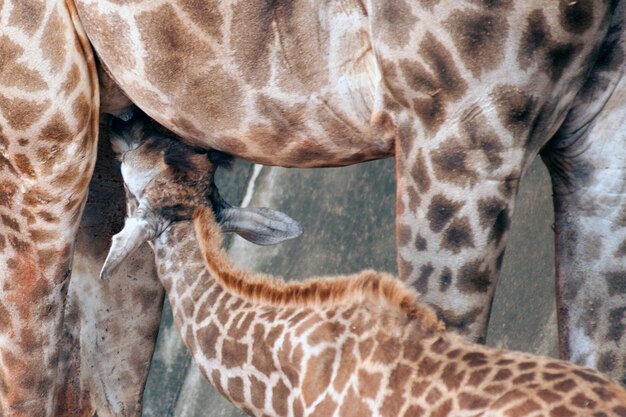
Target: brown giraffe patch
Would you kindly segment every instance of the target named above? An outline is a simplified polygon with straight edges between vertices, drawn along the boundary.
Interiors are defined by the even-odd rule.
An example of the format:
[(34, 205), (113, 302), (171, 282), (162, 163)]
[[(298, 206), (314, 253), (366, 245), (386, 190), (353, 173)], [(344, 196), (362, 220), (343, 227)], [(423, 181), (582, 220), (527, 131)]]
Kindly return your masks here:
[(335, 349), (328, 348), (316, 356), (311, 357), (307, 365), (302, 384), (302, 396), (306, 406), (310, 406), (326, 389), (330, 383), (330, 379), (332, 375), (333, 364), (336, 354)]
[(458, 370), (458, 366), (456, 362), (451, 362), (446, 365), (442, 372), (441, 377), (443, 382), (449, 390), (456, 390), (460, 387), (463, 382), (464, 377), (466, 372), (464, 369)]
[[(304, 87), (309, 91), (317, 91), (321, 87), (328, 84), (328, 75), (329, 34), (318, 23), (317, 19), (311, 19), (310, 16), (316, 16), (317, 12), (314, 5), (305, 0), (276, 0), (272, 6), (273, 16), (280, 41), (280, 54), (285, 61), (288, 72), (286, 79), (290, 81), (294, 76), (301, 81)], [(302, 51), (308, 51), (304, 55)]]
[(559, 13), (560, 11), (559, 22), (563, 28), (570, 33), (581, 34), (588, 30), (592, 26), (594, 17), (593, 8), (594, 3), (593, 0), (579, 0), (575, 1), (567, 0), (561, 0), (559, 4)]
[(526, 69), (532, 64), (536, 53), (545, 47), (550, 40), (551, 36), (543, 10), (537, 9), (530, 13), (526, 19), (526, 27), (522, 35), (518, 56), (518, 62), (522, 68)]
[(535, 380), (535, 375), (537, 375), (533, 372), (528, 372), (515, 377), (512, 381), (512, 383), (516, 385), (521, 384), (527, 383), (531, 382)]
[(431, 181), (428, 173), (423, 154), (421, 148), (418, 153), (411, 172), (413, 178), (416, 183), (418, 188), (421, 193), (426, 193), (430, 189)]
[(420, 275), (415, 283), (415, 287), (418, 292), (423, 295), (427, 294), (429, 290), (428, 287), (429, 280), (434, 270), (434, 268), (431, 263), (420, 266)]
[(410, 4), (403, 0), (396, 0), (398, 1), (374, 3), (374, 7), (378, 8), (376, 14), (381, 17), (376, 20), (377, 24), (377, 29), (382, 33), (382, 38), (386, 44), (395, 45), (399, 47), (405, 47), (409, 42), (411, 33), (414, 29), (419, 20), (412, 12)]
[[(187, 82), (183, 79), (190, 75), (185, 69), (191, 67), (211, 71), (206, 65), (216, 56), (210, 45), (202, 42), (188, 30), (184, 22), (180, 18), (172, 5), (166, 4), (154, 10), (137, 15), (137, 24), (141, 28), (140, 33), (143, 42), (150, 47), (150, 52), (144, 55), (147, 79), (156, 86), (164, 91), (175, 91), (182, 85), (187, 85), (191, 94), (199, 93), (198, 85), (193, 85), (193, 80)], [(206, 74), (203, 81), (210, 82), (210, 77)], [(203, 90), (221, 91), (202, 86)]]
[(484, 409), (489, 404), (490, 400), (482, 396), (472, 394), (468, 393), (460, 393), (458, 397), (459, 405), (463, 410), (471, 410)]
[(487, 118), (483, 114), (475, 115), (470, 110), (461, 118), (464, 120), (461, 126), (461, 131), (464, 137), (468, 139), (472, 149), (477, 149), (481, 150), (488, 163), (488, 169), (493, 170), (498, 169), (502, 165), (503, 159), (501, 155), (505, 149), (495, 131), (489, 125)]
[[(506, 14), (495, 13), (488, 11), (478, 11), (470, 9), (454, 11), (443, 25), (449, 30), (456, 46), (465, 65), (475, 77), (479, 77), (482, 73), (498, 67), (504, 57), (504, 43), (507, 39), (509, 25), (506, 19)], [(476, 53), (479, 49), (481, 53)]]
[(31, 229), (29, 235), (32, 241), (39, 244), (52, 241), (58, 239), (58, 233), (54, 230)]
[(269, 374), (277, 370), (275, 365), (271, 348), (272, 345), (269, 340), (269, 336), (265, 338), (265, 328), (260, 324), (256, 324), (254, 328), (253, 335), (254, 344), (252, 350), (252, 364), (261, 372), (265, 374)]
[(264, 408), (265, 402), (265, 391), (266, 387), (264, 383), (253, 375), (250, 375), (250, 391), (252, 404), (256, 407), (260, 409)]
[(212, 322), (206, 326), (200, 329), (196, 333), (196, 338), (200, 346), (204, 346), (204, 352), (207, 358), (211, 359), (217, 357), (216, 346), (217, 338), (220, 334), (219, 328)]
[(473, 164), (468, 159), (468, 150), (459, 138), (453, 137), (447, 139), (439, 148), (432, 153), (431, 160), (435, 176), (442, 181), (452, 183), (464, 187), (470, 186), (477, 181), (478, 175), (476, 171), (471, 168)]
[(614, 272), (606, 273), (605, 276), (609, 294), (626, 294), (626, 271), (621, 271), (619, 272)]
[(441, 248), (452, 252), (458, 254), (462, 249), (474, 247), (474, 240), (468, 216), (461, 217), (463, 218), (454, 219), (445, 231), (442, 238)]
[(579, 408), (595, 408), (597, 404), (596, 402), (582, 393), (578, 393), (577, 395), (572, 398), (571, 403), (575, 406)]
[(469, 375), (469, 377), (467, 381), (467, 385), (477, 387), (481, 385), (485, 380), (487, 376), (491, 373), (491, 369), (487, 368), (483, 368), (485, 369), (481, 369), (473, 370)]
[[(526, 28), (523, 32), (518, 56), (518, 62), (523, 68), (527, 68), (536, 62), (539, 57), (540, 66), (546, 74), (548, 74), (553, 81), (557, 81), (563, 72), (570, 64), (581, 48), (581, 45), (558, 42), (554, 41), (549, 29), (547, 20), (542, 10), (536, 10), (528, 15), (526, 23)], [(573, 2), (562, 1), (561, 4)], [(575, 2), (578, 3), (587, 3), (585, 2)]]
[(221, 359), (223, 364), (228, 368), (234, 368), (239, 367), (246, 363), (248, 350), (246, 344), (241, 343), (236, 340), (227, 338), (223, 340), (222, 348), (222, 352)]
[(556, 383), (553, 386), (554, 389), (560, 392), (566, 393), (572, 391), (578, 385), (571, 379), (566, 379), (566, 380)]
[(457, 280), (457, 288), (463, 293), (483, 293), (488, 292), (491, 287), (492, 282), (491, 279), (491, 272), (488, 267), (482, 267), (482, 260), (477, 260), (475, 261), (469, 261), (459, 270)]
[(195, 108), (197, 117), (208, 117), (219, 122), (222, 127), (226, 128), (237, 127), (240, 122), (241, 114), (239, 111), (242, 98), (242, 94), (241, 89), (237, 80), (221, 67), (217, 66), (213, 66), (191, 78), (187, 84), (189, 94), (181, 98), (181, 104), (186, 108)]
[(348, 391), (344, 401), (339, 411), (339, 417), (353, 417), (369, 415), (370, 411), (366, 404), (362, 400), (355, 392), (354, 388), (350, 387)]
[(50, 105), (48, 100), (42, 103), (18, 98), (10, 99), (0, 94), (0, 110), (10, 126), (14, 129), (22, 131), (26, 130), (34, 123), (41, 118), (45, 109)]
[[(23, 0), (25, 1), (13, 2), (11, 3), (12, 7), (8, 22), (10, 27), (11, 26), (17, 27), (25, 31), (28, 35), (32, 36), (42, 23), (45, 10), (44, 4), (35, 0)], [(0, 8), (2, 4), (0, 1)]]
[(418, 359), (422, 356), (423, 352), (423, 348), (417, 343), (409, 339), (403, 345), (403, 358), (411, 362), (415, 362), (416, 363)]
[[(426, 402), (431, 405), (436, 404), (443, 396), (443, 394), (440, 389), (436, 387), (432, 387), (428, 392), (428, 394), (426, 394)], [(396, 415), (398, 414), (393, 414)]]
[(67, 51), (67, 45), (72, 45), (72, 42), (68, 42), (65, 36), (65, 23), (58, 9), (55, 9), (50, 16), (43, 31), (43, 35), (40, 44), (40, 48), (43, 53), (43, 56), (50, 62), (52, 70), (57, 73), (62, 69), (65, 62)]
[(452, 281), (452, 277), (453, 277), (451, 269), (448, 267), (444, 267), (440, 276), (439, 281), (439, 288), (441, 292), (443, 292), (447, 291)]
[(376, 337), (378, 343), (373, 353), (371, 360), (375, 362), (386, 364), (392, 363), (398, 357), (401, 352), (401, 346), (399, 341), (394, 338), (383, 336), (378, 334)]
[(3, 224), (8, 227), (19, 233), (20, 231), (20, 227), (18, 221), (14, 218), (8, 215), (2, 214), (1, 216), (0, 214), (0, 218)]
[(438, 371), (443, 362), (439, 360), (436, 360), (426, 356), (422, 358), (418, 365), (418, 374), (420, 378), (429, 376), (433, 374)]
[(223, 17), (219, 9), (221, 2), (217, 1), (195, 0), (179, 0), (177, 3), (196, 25), (220, 43), (223, 41), (223, 31), (222, 33)]
[(438, 194), (433, 197), (429, 206), (427, 214), (430, 229), (435, 233), (440, 233), (451, 220), (458, 211), (463, 207), (464, 203), (452, 201), (442, 194)]
[(557, 402), (562, 400), (562, 396), (548, 389), (542, 389), (537, 392), (538, 397), (548, 404)]
[(70, 94), (74, 91), (78, 85), (81, 79), (81, 74), (80, 69), (76, 63), (73, 63), (71, 68), (65, 79), (61, 85), (61, 90), (67, 98)]
[(622, 339), (626, 333), (626, 307), (620, 307), (609, 310), (609, 327), (607, 336), (609, 341), (610, 340), (617, 342)]
[[(13, 198), (18, 190), (18, 187), (13, 183), (8, 181), (4, 181), (0, 183), (0, 205), (8, 208), (12, 208), (13, 204)], [(2, 170), (0, 164), (0, 171)]]
[(499, 85), (492, 91), (491, 96), (497, 109), (500, 120), (504, 127), (510, 130), (515, 139), (525, 139), (521, 136), (527, 132), (532, 121), (536, 100), (515, 86)]
[(323, 322), (309, 334), (307, 341), (313, 346), (323, 343), (327, 342), (331, 342), (337, 339), (337, 336), (345, 332), (345, 326), (337, 322), (332, 321), (330, 322)]
[(371, 373), (361, 368), (358, 372), (358, 387), (359, 395), (363, 398), (369, 398), (374, 399), (379, 391), (382, 378), (382, 374), (378, 373)]
[(489, 237), (488, 238), (490, 242), (494, 242), (498, 245), (505, 233), (509, 230), (511, 222), (509, 211), (505, 201), (495, 198), (484, 199), (478, 201), (478, 206), (481, 226), (485, 229), (490, 229)]
[(21, 154), (16, 154), (14, 157), (14, 165), (22, 174), (27, 176), (33, 179), (36, 175), (33, 167), (27, 155)]
[(229, 378), (227, 385), (227, 389), (229, 396), (233, 402), (238, 403), (243, 403), (245, 399), (243, 389), (244, 389), (243, 384), (243, 379), (239, 377)]
[(563, 73), (569, 66), (582, 49), (582, 44), (562, 43), (556, 43), (546, 53), (546, 58), (545, 69), (553, 81), (558, 81)]
[(258, 88), (263, 87), (269, 80), (271, 67), (269, 53), (273, 36), (267, 36), (274, 31), (272, 25), (274, 16), (272, 7), (260, 2), (247, 2), (243, 1), (233, 5), (233, 17), (231, 31), (231, 39), (235, 60), (246, 82), (252, 86)]
[(445, 119), (447, 103), (460, 99), (467, 89), (467, 85), (456, 66), (450, 53), (443, 44), (439, 42), (433, 34), (427, 33), (420, 44), (418, 52), (424, 63), (430, 67), (430, 72), (420, 62), (408, 60), (400, 60), (400, 67), (408, 86), (414, 91), (425, 97), (416, 98), (413, 102), (414, 110), (428, 132), (432, 132), (439, 128)]
[(282, 379), (279, 379), (275, 386), (273, 387), (272, 392), (272, 406), (278, 415), (286, 416), (288, 413), (288, 403), (289, 395), (291, 391), (285, 384)]
[(421, 234), (417, 233), (415, 239), (414, 244), (415, 248), (419, 251), (426, 251), (428, 248), (427, 241)]
[(611, 352), (604, 352), (599, 356), (597, 363), (598, 370), (601, 372), (608, 373), (614, 369), (617, 365), (618, 360), (615, 354)]
[[(12, 65), (3, 65), (0, 69), (0, 82), (5, 86), (10, 86), (17, 87), (21, 90), (28, 91), (38, 91), (47, 87), (47, 84), (38, 72), (29, 68), (22, 63), (18, 62), (18, 60), (24, 52), (23, 48), (13, 42), (7, 36), (0, 36), (0, 54), (5, 62), (10, 62)], [(17, 9), (22, 8), (19, 5)]]
[(350, 378), (355, 372), (357, 363), (357, 359), (354, 353), (355, 346), (356, 344), (355, 339), (351, 338), (345, 342), (341, 348), (341, 355), (339, 365), (333, 385), (335, 391), (342, 393)]
[[(92, 108), (91, 102), (83, 92), (76, 97), (72, 103), (72, 109), (74, 117), (78, 124), (76, 131), (81, 131), (90, 123)], [(84, 135), (83, 140), (79, 143), (81, 152), (87, 152), (87, 147), (93, 145), (93, 141), (97, 138), (92, 138), (91, 135)]]

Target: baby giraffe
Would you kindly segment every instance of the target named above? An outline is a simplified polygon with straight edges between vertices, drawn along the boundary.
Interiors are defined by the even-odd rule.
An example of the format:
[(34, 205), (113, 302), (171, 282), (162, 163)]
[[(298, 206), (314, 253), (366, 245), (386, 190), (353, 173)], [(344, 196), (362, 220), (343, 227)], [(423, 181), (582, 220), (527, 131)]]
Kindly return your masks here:
[(249, 414), (257, 416), (407, 416), (483, 416), (626, 417), (626, 391), (597, 372), (567, 362), (473, 344), (445, 331), (431, 310), (417, 302), (417, 295), (389, 275), (368, 270), (355, 275), (288, 283), (237, 269), (221, 248), (221, 229), (239, 232), (258, 243), (274, 243), (297, 235), (300, 229), (289, 217), (266, 209), (244, 210), (231, 207), (221, 200), (212, 181), (215, 165), (210, 155), (163, 136), (135, 128), (132, 123), (118, 134), (118, 144), (123, 144), (122, 171), (129, 195), (139, 206), (116, 239), (103, 269), (104, 277), (137, 244), (149, 239), (154, 249), (159, 276), (168, 294), (178, 329), (205, 377), (228, 399)]

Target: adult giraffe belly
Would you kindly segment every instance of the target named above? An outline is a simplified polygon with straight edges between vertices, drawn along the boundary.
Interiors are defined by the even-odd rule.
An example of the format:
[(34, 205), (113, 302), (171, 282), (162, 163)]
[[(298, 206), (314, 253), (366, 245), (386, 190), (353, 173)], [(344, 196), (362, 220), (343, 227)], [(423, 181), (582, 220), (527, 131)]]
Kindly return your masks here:
[(130, 99), (152, 117), (192, 144), (219, 149), (258, 163), (301, 167), (345, 165), (388, 156), (393, 152), (393, 130), (389, 118), (375, 111), (374, 101), (379, 94), (381, 74), (370, 44), (365, 13), (356, 0), (337, 2), (322, 7), (303, 0), (276, 3), (269, 7), (260, 2), (205, 1), (201, 6), (191, 1), (169, 1), (119, 5), (93, 0), (77, 0), (77, 4), (81, 18), (92, 43), (105, 66)]

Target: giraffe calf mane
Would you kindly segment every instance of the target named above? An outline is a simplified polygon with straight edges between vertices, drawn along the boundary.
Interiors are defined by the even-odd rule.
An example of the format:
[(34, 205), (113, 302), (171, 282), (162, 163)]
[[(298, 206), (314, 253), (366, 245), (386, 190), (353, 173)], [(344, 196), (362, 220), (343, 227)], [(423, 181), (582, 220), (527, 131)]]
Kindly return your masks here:
[(423, 330), (429, 332), (443, 331), (444, 327), (432, 310), (417, 302), (418, 294), (388, 273), (371, 270), (367, 270), (351, 275), (344, 275), (322, 278), (310, 278), (301, 282), (285, 282), (284, 279), (264, 274), (256, 274), (236, 267), (221, 247), (222, 243), (222, 234), (211, 209), (200, 207), (195, 210), (193, 218), (197, 237), (205, 264), (216, 280), (229, 291), (249, 301), (265, 303), (275, 306), (291, 306), (300, 307), (330, 305), (363, 300), (371, 300), (377, 303), (384, 302), (401, 313), (409, 320), (418, 322)]

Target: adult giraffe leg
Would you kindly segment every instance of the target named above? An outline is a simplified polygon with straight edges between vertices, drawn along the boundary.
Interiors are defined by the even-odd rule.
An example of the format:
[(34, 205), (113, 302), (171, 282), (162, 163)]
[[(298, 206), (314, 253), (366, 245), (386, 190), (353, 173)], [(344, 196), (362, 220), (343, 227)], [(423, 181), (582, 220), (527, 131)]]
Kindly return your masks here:
[(576, 104), (563, 126), (541, 154), (552, 175), (557, 257), (557, 316), (559, 328), (561, 357), (598, 369), (626, 386), (626, 130), (626, 77), (623, 72), (626, 37), (610, 30), (593, 73), (577, 98)]
[(89, 47), (74, 25), (64, 1), (17, 1), (7, 0), (0, 4), (0, 53), (2, 60), (0, 67), (0, 240), (0, 406), (4, 417), (17, 416), (34, 417), (55, 415), (55, 393), (65, 381), (59, 381), (57, 373), (62, 335), (63, 311), (70, 277), (73, 243), (85, 201), (96, 154), (98, 115), (98, 93), (95, 68)]
[[(143, 394), (160, 320), (163, 297), (163, 288), (157, 278), (151, 249), (146, 244), (130, 257), (109, 280), (101, 280), (99, 275), (111, 241), (111, 235), (122, 228), (125, 214), (125, 202), (124, 188), (119, 169), (116, 165), (106, 129), (100, 132), (98, 158), (91, 183), (89, 197), (77, 235), (72, 274), (66, 306), (65, 330), (62, 356), (66, 359), (62, 372), (82, 388), (82, 394), (88, 398), (93, 410), (101, 417), (137, 417), (141, 415)], [(74, 416), (71, 398), (59, 398), (57, 416)], [(70, 377), (80, 374), (80, 380)], [(67, 391), (71, 395), (79, 389)]]
[(529, 159), (524, 151), (507, 146), (491, 126), (484, 110), (477, 107), (468, 109), (459, 122), (446, 126), (446, 134), (427, 138), (418, 138), (420, 126), (399, 129), (399, 138), (396, 150), (397, 176), (397, 239), (399, 275), (421, 293), (421, 299), (434, 307), (443, 321), (451, 328), (476, 340), (483, 340), (497, 276), (502, 261), (509, 228), (514, 198), (525, 164)]

